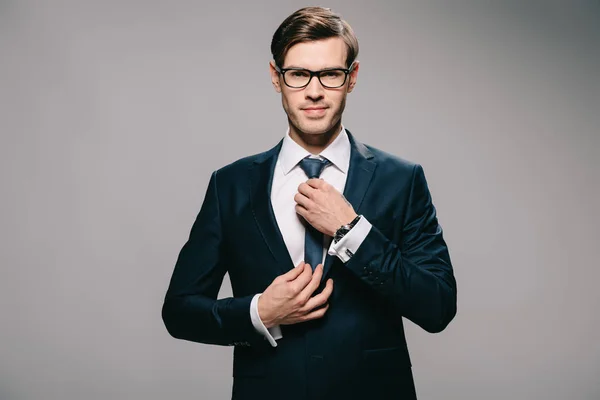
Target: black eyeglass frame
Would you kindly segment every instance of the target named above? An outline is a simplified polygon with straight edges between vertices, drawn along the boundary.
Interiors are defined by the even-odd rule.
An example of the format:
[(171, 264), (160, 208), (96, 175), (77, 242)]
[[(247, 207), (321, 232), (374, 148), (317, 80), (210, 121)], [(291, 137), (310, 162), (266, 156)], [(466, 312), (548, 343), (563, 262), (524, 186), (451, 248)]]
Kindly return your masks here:
[[(313, 77), (316, 76), (322, 86), (326, 88), (335, 89), (344, 86), (347, 80), (349, 73), (352, 72), (356, 64), (354, 62), (349, 69), (339, 68), (331, 68), (315, 71), (304, 68), (292, 67), (294, 68), (280, 68), (275, 64), (275, 70), (282, 75), (285, 85), (291, 88), (296, 89), (301, 89), (307, 87), (310, 83)], [(305, 85), (296, 87), (297, 86), (290, 86), (287, 82), (285, 78), (285, 72), (290, 71), (290, 70), (303, 71), (307, 71), (310, 75), (308, 82)], [(332, 71), (341, 71), (345, 74), (343, 83), (338, 86), (329, 86), (324, 84), (321, 80), (320, 74), (325, 72), (329, 72)]]

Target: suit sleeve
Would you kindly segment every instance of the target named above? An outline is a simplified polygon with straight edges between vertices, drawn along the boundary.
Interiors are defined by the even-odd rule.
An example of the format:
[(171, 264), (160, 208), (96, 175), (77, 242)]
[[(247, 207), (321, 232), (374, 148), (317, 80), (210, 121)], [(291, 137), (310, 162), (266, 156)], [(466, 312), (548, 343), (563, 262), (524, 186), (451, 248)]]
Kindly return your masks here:
[(266, 341), (254, 328), (250, 316), (250, 306), (253, 296), (216, 299), (228, 266), (223, 263), (223, 235), (217, 187), (217, 170), (211, 176), (203, 203), (191, 230), (189, 238), (180, 251), (162, 307), (162, 318), (168, 332), (175, 338), (202, 343), (222, 345), (265, 345)]
[(399, 313), (429, 332), (433, 333), (442, 331), (456, 315), (457, 288), (447, 246), (443, 238), (442, 228), (438, 223), (436, 213), (422, 167), (416, 163), (413, 173), (407, 208), (402, 226), (402, 242), (400, 246), (387, 238), (374, 225), (354, 255), (345, 265), (364, 282), (392, 304)]

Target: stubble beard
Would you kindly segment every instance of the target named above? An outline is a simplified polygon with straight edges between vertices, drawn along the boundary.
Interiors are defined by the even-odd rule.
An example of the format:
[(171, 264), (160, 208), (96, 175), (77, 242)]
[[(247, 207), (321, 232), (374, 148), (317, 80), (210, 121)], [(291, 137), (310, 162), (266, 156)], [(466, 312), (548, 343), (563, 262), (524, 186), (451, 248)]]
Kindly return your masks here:
[[(328, 142), (331, 137), (336, 134), (340, 128), (339, 124), (344, 106), (344, 102), (341, 103), (337, 111), (333, 111), (334, 115), (325, 117), (320, 119), (311, 119), (303, 116), (303, 111), (298, 109), (294, 112), (290, 113), (289, 110), (285, 110), (290, 124), (296, 135), (297, 135), (306, 143), (312, 145), (322, 145)], [(332, 113), (332, 107), (327, 110)]]

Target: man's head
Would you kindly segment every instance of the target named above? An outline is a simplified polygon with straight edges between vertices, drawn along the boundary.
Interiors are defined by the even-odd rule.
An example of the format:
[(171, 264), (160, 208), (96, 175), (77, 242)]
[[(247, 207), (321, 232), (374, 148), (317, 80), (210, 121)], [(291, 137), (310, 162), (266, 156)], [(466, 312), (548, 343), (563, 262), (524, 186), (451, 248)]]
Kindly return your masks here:
[[(299, 137), (308, 144), (321, 144), (340, 130), (341, 117), (345, 107), (346, 95), (353, 90), (357, 80), (358, 66), (356, 59), (358, 52), (358, 42), (349, 24), (329, 9), (320, 7), (306, 7), (297, 11), (285, 19), (274, 34), (271, 44), (273, 59), (270, 63), (271, 78), (275, 90), (282, 95), (282, 102), (290, 124), (290, 135)], [(323, 71), (318, 75), (311, 75), (310, 71)], [(298, 71), (304, 69), (309, 71)]]

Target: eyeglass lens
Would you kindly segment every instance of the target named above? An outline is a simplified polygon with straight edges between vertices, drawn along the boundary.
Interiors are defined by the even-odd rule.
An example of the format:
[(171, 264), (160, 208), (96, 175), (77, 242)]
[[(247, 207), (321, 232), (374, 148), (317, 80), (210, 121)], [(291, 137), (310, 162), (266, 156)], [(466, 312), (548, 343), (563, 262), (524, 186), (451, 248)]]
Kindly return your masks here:
[[(343, 70), (325, 70), (327, 71), (322, 71), (317, 74), (320, 78), (321, 83), (325, 86), (330, 87), (339, 87), (343, 85), (347, 76)], [(295, 87), (301, 87), (307, 85), (310, 79), (310, 72), (307, 70), (287, 70), (284, 75), (285, 82), (290, 86)]]

